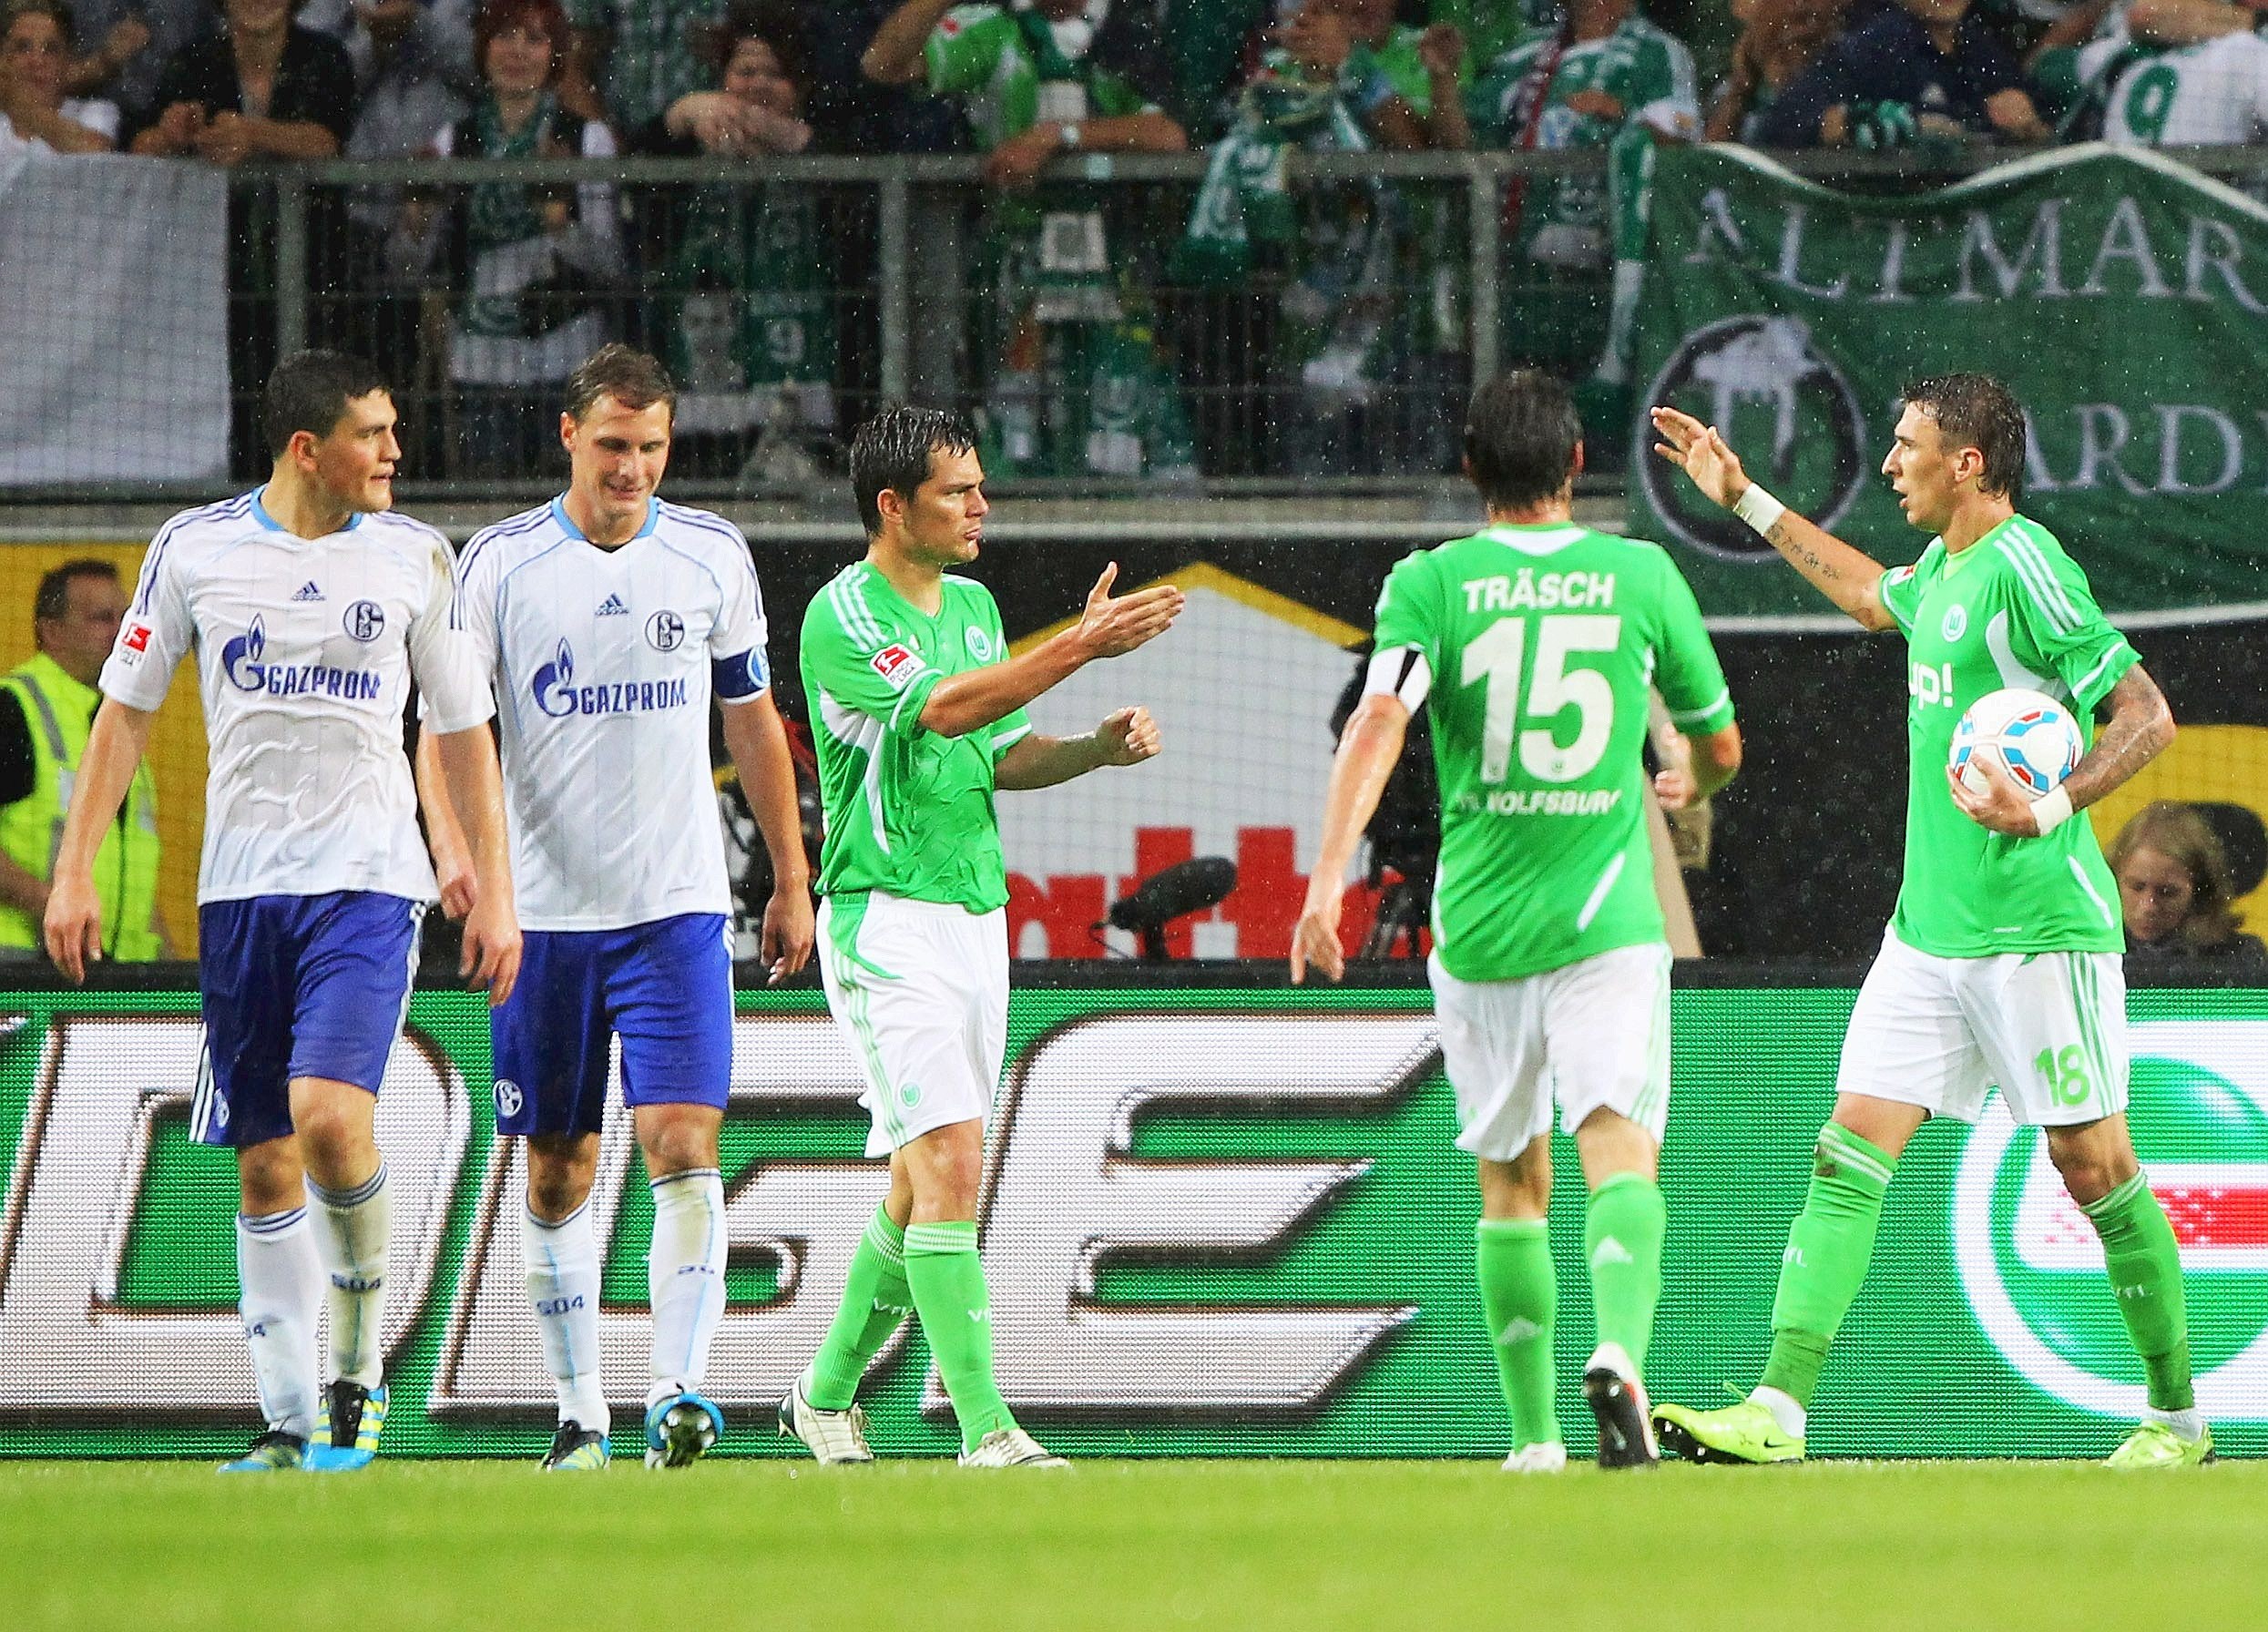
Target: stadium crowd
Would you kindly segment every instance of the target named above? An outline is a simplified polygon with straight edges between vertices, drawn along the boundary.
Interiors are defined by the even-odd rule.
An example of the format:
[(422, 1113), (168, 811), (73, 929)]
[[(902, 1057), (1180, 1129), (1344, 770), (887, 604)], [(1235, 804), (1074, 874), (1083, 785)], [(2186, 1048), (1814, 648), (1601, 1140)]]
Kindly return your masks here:
[[(2268, 126), (2268, 47), (2249, 5), (2202, 0), (7, 0), (0, 45), (0, 157), (25, 148), (181, 158), (225, 168), (292, 160), (701, 155), (753, 161), (745, 182), (318, 189), (308, 274), (325, 331), (433, 393), (412, 463), (425, 473), (503, 478), (526, 469), (547, 441), (547, 407), (572, 363), (608, 337), (651, 346), (687, 384), (685, 474), (755, 482), (808, 478), (834, 465), (838, 398), (866, 399), (876, 382), (872, 193), (783, 180), (761, 161), (780, 154), (983, 153), (988, 198), (970, 205), (959, 309), (925, 318), (955, 326), (995, 474), (1182, 481), (1203, 474), (1425, 474), (1450, 468), (1467, 365), (1461, 199), (1440, 188), (1379, 178), (1292, 187), (1289, 152), (1599, 149), (1604, 168), (1508, 189), (1499, 355), (1574, 379), (1588, 415), (1621, 410), (1652, 149), (1662, 141), (1738, 140), (1773, 148), (1914, 149), (1923, 164), (1976, 148), (2087, 139), (2166, 145), (2253, 142)], [(231, 230), (232, 350), (249, 381), (272, 361), (274, 213), (238, 189)], [(1207, 152), (1199, 188), (1088, 187), (1047, 167), (1067, 154)], [(240, 459), (258, 463), (249, 421), (237, 428)]]

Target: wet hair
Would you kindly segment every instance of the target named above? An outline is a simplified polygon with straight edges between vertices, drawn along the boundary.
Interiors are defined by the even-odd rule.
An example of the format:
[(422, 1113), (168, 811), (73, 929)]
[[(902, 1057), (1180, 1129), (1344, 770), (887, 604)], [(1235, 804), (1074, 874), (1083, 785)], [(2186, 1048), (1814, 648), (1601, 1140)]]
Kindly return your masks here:
[(2019, 403), (2005, 384), (1991, 376), (1977, 373), (1953, 373), (1922, 378), (1906, 384), (1900, 393), (1905, 403), (1936, 422), (1947, 453), (1962, 447), (1976, 447), (1985, 461), (1979, 489), (1987, 495), (2014, 497), (2020, 487), (2026, 454), (2026, 416)]
[(99, 577), (117, 583), (120, 576), (114, 563), (100, 558), (82, 557), (64, 562), (43, 575), (36, 589), (34, 603), (34, 617), (39, 621), (61, 619), (68, 613), (68, 588), (71, 582), (81, 577)]
[(857, 429), (851, 443), (849, 460), (851, 479), (860, 517), (869, 538), (883, 531), (878, 495), (886, 489), (907, 498), (930, 475), (933, 454), (968, 453), (977, 445), (975, 431), (967, 420), (955, 412), (902, 404), (888, 404)]
[(1574, 473), (1583, 429), (1566, 387), (1552, 376), (1531, 369), (1503, 372), (1477, 388), (1470, 401), (1464, 434), (1464, 451), (1470, 476), (1490, 509), (1517, 509), (1551, 498), (1566, 488)]
[(636, 413), (659, 402), (668, 405), (673, 421), (678, 388), (660, 362), (650, 354), (618, 342), (603, 346), (570, 374), (565, 389), (564, 412), (578, 422), (586, 418), (602, 396), (610, 396), (621, 406)]
[(271, 455), (281, 459), (296, 434), (303, 430), (319, 439), (327, 437), (344, 417), (349, 402), (380, 392), (391, 393), (390, 383), (374, 364), (359, 357), (330, 350), (309, 350), (290, 354), (278, 362), (266, 382), (261, 404), (261, 425)]
[(2165, 856), (2186, 872), (2192, 888), (2191, 906), (2174, 933), (2190, 945), (2206, 950), (2222, 946), (2239, 932), (2239, 918), (2232, 907), (2233, 885), (2224, 847), (2210, 823), (2191, 804), (2160, 800), (2150, 804), (2130, 820), (2105, 849), (2105, 856), (2115, 876), (2136, 851), (2151, 850)]

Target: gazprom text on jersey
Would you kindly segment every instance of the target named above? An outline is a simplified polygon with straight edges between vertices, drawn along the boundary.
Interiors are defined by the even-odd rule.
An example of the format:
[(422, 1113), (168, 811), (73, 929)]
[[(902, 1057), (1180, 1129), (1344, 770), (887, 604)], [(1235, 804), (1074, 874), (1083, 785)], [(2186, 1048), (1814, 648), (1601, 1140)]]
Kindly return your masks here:
[(340, 668), (325, 665), (273, 665), (238, 661), (229, 668), (229, 678), (242, 690), (263, 691), (275, 696), (314, 695), (354, 700), (374, 700), (382, 695), (382, 677), (373, 671)]
[(586, 686), (536, 684), (536, 699), (544, 712), (554, 717), (654, 711), (688, 706), (690, 699), (686, 679), (679, 678), (654, 681), (606, 683)]

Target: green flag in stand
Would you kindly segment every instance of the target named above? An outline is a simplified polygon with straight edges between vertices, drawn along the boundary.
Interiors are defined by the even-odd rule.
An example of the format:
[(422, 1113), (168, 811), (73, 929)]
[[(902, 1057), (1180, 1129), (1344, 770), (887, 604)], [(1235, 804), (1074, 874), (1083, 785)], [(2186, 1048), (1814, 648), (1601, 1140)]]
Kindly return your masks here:
[(1755, 476), (1788, 504), (1891, 565), (1915, 559), (1928, 540), (1905, 524), (1878, 468), (1897, 415), (1900, 384), (1918, 375), (1971, 369), (2001, 376), (2028, 407), (2031, 434), (2020, 506), (2066, 542), (2110, 614), (2241, 607), (2268, 599), (2268, 209), (2190, 168), (2146, 150), (2089, 145), (2019, 159), (1927, 195), (1871, 198), (1830, 191), (1739, 147), (1665, 148), (1655, 177), (1645, 294), (1637, 334), (1630, 528), (1670, 546), (1707, 614), (1721, 617), (1838, 617), (1758, 538), (1653, 454), (1644, 406), (1667, 402), (1718, 425)]

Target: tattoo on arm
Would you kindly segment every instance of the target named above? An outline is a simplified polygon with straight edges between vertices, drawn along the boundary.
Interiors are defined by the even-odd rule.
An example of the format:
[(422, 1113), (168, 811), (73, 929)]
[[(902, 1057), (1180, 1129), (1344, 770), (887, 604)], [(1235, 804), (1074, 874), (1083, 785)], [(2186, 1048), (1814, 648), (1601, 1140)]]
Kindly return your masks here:
[(2139, 664), (2118, 681), (2106, 701), (2111, 712), (2093, 746), (2064, 785), (2075, 809), (2083, 809), (2103, 799), (2128, 781), (2171, 743), (2174, 733), (2173, 719), (2160, 689)]

